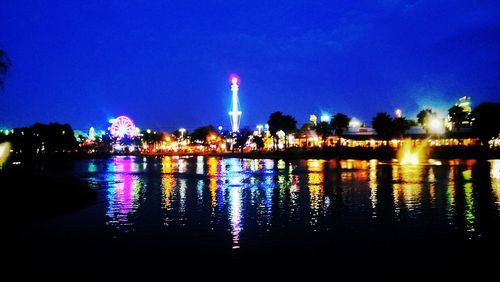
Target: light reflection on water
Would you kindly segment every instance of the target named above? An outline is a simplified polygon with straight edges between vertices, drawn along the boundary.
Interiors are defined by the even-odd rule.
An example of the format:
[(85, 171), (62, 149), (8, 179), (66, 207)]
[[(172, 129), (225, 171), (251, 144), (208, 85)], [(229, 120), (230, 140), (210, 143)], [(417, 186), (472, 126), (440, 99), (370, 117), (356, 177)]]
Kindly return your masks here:
[[(327, 232), (335, 229), (338, 222), (346, 222), (362, 231), (381, 222), (400, 224), (413, 224), (447, 232), (460, 232), (470, 240), (482, 235), (481, 217), (478, 213), (480, 197), (491, 199), (491, 206), (481, 208), (494, 213), (497, 219), (500, 215), (500, 160), (492, 160), (485, 164), (456, 160), (418, 166), (381, 163), (375, 160), (366, 161), (362, 160), (257, 160), (230, 158), (226, 159), (211, 157), (169, 157), (153, 158), (113, 157), (101, 165), (93, 160), (88, 161), (87, 172), (108, 183), (108, 188), (104, 190), (107, 208), (106, 215), (106, 224), (117, 231), (135, 231), (135, 226), (142, 221), (162, 221), (164, 230), (195, 227), (201, 230), (221, 230), (230, 236), (232, 249), (245, 247), (245, 241), (264, 233), (282, 228), (299, 228), (305, 232)], [(161, 218), (136, 216), (144, 210), (154, 208), (159, 207), (158, 214)]]
[[(134, 174), (138, 171), (140, 167), (137, 161), (134, 157), (117, 157), (107, 163), (106, 169), (103, 173), (105, 180), (112, 184), (110, 186), (107, 190), (107, 210), (106, 214), (107, 218), (107, 224), (118, 229), (122, 229), (126, 231), (133, 230), (134, 221), (132, 217), (139, 207), (139, 203), (140, 191), (143, 185), (140, 177)], [(95, 172), (96, 168), (96, 164), (90, 163), (89, 166), (89, 172)]]
[(500, 160), (490, 160), (491, 168), (491, 173), (490, 171), (492, 182), (492, 189), (496, 199), (496, 204), (498, 208), (499, 212), (500, 210)]

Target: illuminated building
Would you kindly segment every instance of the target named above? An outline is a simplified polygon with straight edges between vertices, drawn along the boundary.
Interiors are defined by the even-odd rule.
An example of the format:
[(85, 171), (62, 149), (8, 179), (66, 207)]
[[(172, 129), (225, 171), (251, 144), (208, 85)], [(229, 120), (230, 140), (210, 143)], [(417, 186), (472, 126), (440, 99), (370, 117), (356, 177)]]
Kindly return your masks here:
[(242, 113), (239, 109), (239, 100), (238, 96), (239, 84), (239, 79), (236, 75), (232, 75), (231, 78), (232, 103), (232, 110), (229, 114), (231, 118), (231, 122), (232, 130), (233, 133), (239, 132), (239, 129), (240, 121)]
[(471, 97), (463, 96), (464, 97), (459, 98), (458, 102), (454, 105), (456, 105), (462, 108), (465, 113), (469, 114), (472, 112), (472, 108)]
[[(462, 128), (461, 129), (462, 132), (470, 132), (471, 130), (470, 126), (472, 126), (473, 118), (471, 118), (472, 108), (472, 104), (471, 97), (463, 96), (455, 103), (455, 106), (461, 107), (464, 112), (465, 112), (467, 117), (461, 124)], [(445, 126), (448, 130), (452, 130), (453, 128), (453, 124), (451, 121), (451, 116), (450, 118), (449, 114), (445, 120)]]

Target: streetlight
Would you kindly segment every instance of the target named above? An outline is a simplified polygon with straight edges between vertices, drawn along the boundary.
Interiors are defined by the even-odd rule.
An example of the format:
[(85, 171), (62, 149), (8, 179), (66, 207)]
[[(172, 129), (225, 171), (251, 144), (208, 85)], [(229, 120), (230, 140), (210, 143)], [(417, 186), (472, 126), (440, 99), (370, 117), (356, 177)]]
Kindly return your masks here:
[(435, 117), (431, 119), (428, 124), (432, 132), (438, 134), (442, 134), (444, 131), (444, 125), (442, 121), (438, 118)]
[(400, 109), (396, 109), (395, 112), (397, 118), (401, 118), (402, 116), (402, 110)]
[(322, 122), (330, 122), (330, 115), (326, 114), (322, 114), (324, 115), (321, 115), (320, 120)]
[(180, 138), (183, 139), (184, 135), (184, 134), (186, 131), (186, 129), (184, 128), (180, 128), (179, 130), (180, 134)]

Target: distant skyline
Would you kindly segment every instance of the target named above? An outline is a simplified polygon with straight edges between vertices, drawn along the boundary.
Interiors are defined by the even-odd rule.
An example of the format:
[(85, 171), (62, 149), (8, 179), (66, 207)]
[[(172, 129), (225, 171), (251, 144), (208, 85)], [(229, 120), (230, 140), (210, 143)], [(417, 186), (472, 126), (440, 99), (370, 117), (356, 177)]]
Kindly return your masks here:
[(98, 129), (106, 129), (108, 119), (122, 115), (130, 116), (140, 128), (172, 130), (182, 127), (189, 129), (208, 124), (230, 128), (231, 93), (229, 76), (234, 73), (240, 77), (241, 126), (253, 127), (259, 123), (264, 124), (272, 112), (281, 111), (295, 117), (300, 125), (308, 120), (310, 114), (342, 112), (367, 124), (376, 113), (384, 111), (393, 115), (396, 108), (402, 109), (404, 117), (413, 118), (422, 109), (428, 107), (443, 113), (462, 96), (471, 96), (474, 107), (484, 101), (500, 102), (500, 1), (494, 1), (258, 1), (98, 1), (39, 1), (5, 0), (0, 11), (0, 49), (4, 49), (13, 62), (0, 95), (0, 127), (28, 126), (36, 122), (62, 122), (71, 124), (75, 129), (87, 130), (92, 126)]

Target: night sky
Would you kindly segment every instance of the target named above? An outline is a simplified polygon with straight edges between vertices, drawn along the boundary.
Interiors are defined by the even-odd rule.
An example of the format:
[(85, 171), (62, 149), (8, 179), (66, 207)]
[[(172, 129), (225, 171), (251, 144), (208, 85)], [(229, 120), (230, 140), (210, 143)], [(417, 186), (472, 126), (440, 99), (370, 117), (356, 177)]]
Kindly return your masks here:
[(242, 125), (253, 127), (258, 123), (265, 123), (271, 112), (279, 110), (296, 117), (300, 126), (312, 114), (343, 112), (369, 124), (376, 113), (382, 111), (393, 113), (396, 108), (401, 108), (405, 116), (412, 119), (425, 106), (444, 112), (461, 96), (471, 96), (474, 104), (500, 100), (500, 1), (289, 1), (163, 1), (80, 1), (43, 1), (3, 0), (0, 9), (0, 48), (6, 51), (11, 59), (12, 65), (0, 97), (0, 127), (13, 127), (30, 125), (36, 122), (67, 122), (77, 129), (87, 130), (91, 126), (104, 130), (108, 125), (108, 119), (123, 114), (130, 116), (139, 127), (171, 130), (181, 127), (191, 130), (200, 125), (212, 124), (229, 128), (230, 93), (229, 76), (233, 72), (241, 77), (240, 95), (243, 112)]

